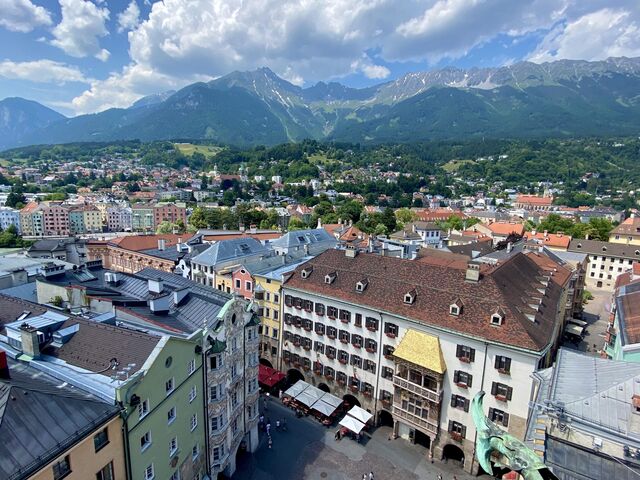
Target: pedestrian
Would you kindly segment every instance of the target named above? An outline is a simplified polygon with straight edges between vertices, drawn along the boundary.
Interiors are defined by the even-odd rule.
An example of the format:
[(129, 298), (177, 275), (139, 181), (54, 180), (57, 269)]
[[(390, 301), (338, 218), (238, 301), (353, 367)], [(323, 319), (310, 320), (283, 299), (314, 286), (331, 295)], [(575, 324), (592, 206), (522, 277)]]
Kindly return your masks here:
[(270, 435), (268, 438), (268, 448), (271, 449), (272, 447), (272, 439)]
[(287, 429), (286, 419), (284, 417), (282, 420), (282, 430), (284, 431), (288, 430)]
[(369, 475), (369, 480), (374, 480), (374, 476), (373, 472), (370, 472)]
[(437, 479), (438, 480), (443, 480), (443, 478), (441, 474), (438, 474)]
[(266, 425), (266, 431), (267, 435), (271, 436), (270, 435), (270, 432), (271, 424), (268, 422)]
[(367, 474), (365, 473), (364, 472), (362, 480), (367, 480)]
[(337, 430), (334, 436), (334, 438), (336, 441), (340, 439), (340, 430)]
[(279, 431), (280, 431), (280, 421), (278, 418), (276, 421), (276, 430)]

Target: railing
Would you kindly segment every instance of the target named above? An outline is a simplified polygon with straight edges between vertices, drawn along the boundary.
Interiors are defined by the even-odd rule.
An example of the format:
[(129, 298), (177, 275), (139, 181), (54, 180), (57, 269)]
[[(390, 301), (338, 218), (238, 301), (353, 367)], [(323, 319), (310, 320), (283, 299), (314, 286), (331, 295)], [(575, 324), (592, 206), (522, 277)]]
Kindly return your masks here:
[(430, 390), (408, 381), (394, 374), (393, 381), (394, 385), (400, 388), (414, 393), (424, 398), (427, 398), (430, 402), (441, 403), (442, 391), (437, 392)]
[(420, 417), (414, 415), (404, 410), (397, 404), (393, 404), (393, 415), (401, 418), (407, 421), (413, 425), (419, 428), (427, 431), (437, 436), (439, 429), (438, 425)]

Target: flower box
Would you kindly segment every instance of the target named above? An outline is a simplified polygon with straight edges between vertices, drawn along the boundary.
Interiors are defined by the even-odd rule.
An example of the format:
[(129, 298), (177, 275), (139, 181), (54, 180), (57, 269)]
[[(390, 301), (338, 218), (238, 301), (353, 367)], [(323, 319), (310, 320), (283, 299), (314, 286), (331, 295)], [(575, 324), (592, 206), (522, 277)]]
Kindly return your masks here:
[(359, 349), (361, 348), (361, 345), (359, 344), (352, 344), (353, 347)]
[(340, 385), (344, 386), (346, 382), (345, 380), (337, 380), (337, 383)]
[(295, 362), (293, 363), (294, 367), (299, 368), (301, 364), (299, 363), (301, 362)]
[(392, 360), (393, 359), (393, 355), (391, 354), (385, 354), (384, 357), (389, 360)]
[(464, 363), (471, 363), (471, 361), (469, 357), (466, 357), (462, 356), (464, 357), (459, 357), (459, 360)]
[(345, 365), (347, 364), (347, 360), (343, 358), (341, 358), (340, 360), (339, 358), (339, 362), (342, 364), (346, 364)]
[(463, 438), (461, 434), (457, 432), (450, 432), (450, 435), (453, 440), (458, 442), (462, 442)]
[(314, 374), (319, 376), (322, 375), (322, 370), (314, 370)]
[(384, 407), (389, 408), (391, 405), (391, 400), (382, 399), (381, 401)]
[(349, 323), (349, 319), (341, 319), (341, 322), (345, 324), (348, 324)]
[(330, 381), (333, 381), (334, 379), (332, 374), (325, 374), (325, 378)]
[(359, 391), (359, 387), (354, 385), (353, 385), (349, 387), (352, 392), (357, 392)]
[(496, 400), (500, 401), (505, 402), (507, 401), (507, 397), (504, 395), (499, 394), (495, 395)]
[(510, 374), (510, 370), (503, 368), (499, 368), (498, 371), (501, 374), (509, 375)]
[(469, 386), (465, 383), (459, 382), (455, 384), (458, 386), (458, 387), (467, 389), (468, 387)]
[(377, 327), (375, 326), (366, 326), (367, 330), (374, 332), (377, 331)]
[(326, 336), (330, 339), (335, 339), (336, 337), (337, 336), (333, 334), (329, 334)]
[(342, 338), (341, 337), (340, 342), (344, 344), (348, 344), (348, 342), (349, 344), (348, 339), (344, 338)]
[(370, 353), (374, 353), (375, 351), (375, 349), (371, 347), (367, 347), (366, 350), (366, 351)]
[(364, 391), (363, 394), (363, 395), (367, 397), (371, 397), (372, 396), (372, 392), (368, 391)]
[(321, 330), (317, 330), (316, 332), (315, 330), (316, 335), (323, 336), (324, 334)]
[(304, 345), (303, 348), (304, 349), (308, 351), (309, 350), (311, 350), (311, 345)]
[(304, 365), (303, 368), (305, 371), (309, 371), (311, 367), (307, 365)]
[(327, 358), (331, 359), (335, 359), (335, 355), (333, 354), (326, 354)]
[(309, 332), (312, 331), (312, 327), (303, 327), (305, 331)]
[(391, 338), (393, 338), (391, 339), (396, 338), (396, 334), (392, 332), (385, 332), (387, 337)]

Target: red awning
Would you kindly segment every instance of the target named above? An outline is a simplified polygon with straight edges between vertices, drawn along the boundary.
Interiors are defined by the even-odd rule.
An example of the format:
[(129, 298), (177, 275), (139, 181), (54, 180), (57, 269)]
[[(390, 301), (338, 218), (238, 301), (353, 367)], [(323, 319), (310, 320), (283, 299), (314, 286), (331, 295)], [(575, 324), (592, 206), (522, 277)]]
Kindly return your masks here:
[(267, 386), (268, 387), (272, 387), (285, 378), (286, 376), (285, 374), (272, 368), (265, 365), (259, 364), (259, 370), (258, 379), (259, 383)]

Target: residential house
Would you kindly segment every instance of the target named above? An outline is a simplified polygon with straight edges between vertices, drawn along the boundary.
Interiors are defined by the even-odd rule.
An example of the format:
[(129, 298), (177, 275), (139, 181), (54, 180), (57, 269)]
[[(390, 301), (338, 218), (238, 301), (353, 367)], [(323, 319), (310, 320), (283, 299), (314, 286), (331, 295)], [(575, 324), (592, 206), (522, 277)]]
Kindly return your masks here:
[(544, 246), (549, 249), (555, 251), (567, 251), (568, 248), (571, 241), (571, 236), (566, 235), (562, 232), (550, 233), (546, 231), (541, 232), (533, 230), (525, 233), (523, 238), (527, 241)]
[(0, 209), (0, 227), (3, 231), (7, 229), (12, 225), (14, 226), (19, 234), (21, 233), (20, 214), (21, 213), (17, 210), (9, 207), (3, 206)]
[(338, 243), (335, 237), (331, 235), (323, 228), (298, 230), (287, 233), (276, 239), (269, 242), (270, 247), (279, 255), (288, 255), (300, 257), (306, 255), (316, 255), (328, 249), (336, 247)]
[(186, 209), (186, 205), (183, 203), (159, 202), (153, 206), (153, 210), (154, 226), (157, 228), (162, 222), (166, 221), (173, 223), (180, 221), (185, 225), (187, 224)]
[(30, 202), (20, 210), (20, 222), (22, 233), (25, 236), (31, 237), (36, 236), (44, 236), (44, 213), (37, 202)]
[(284, 301), (282, 358), (290, 378), (302, 378), (374, 413), (378, 422), (393, 425), (394, 435), (409, 438), (428, 447), (435, 457), (462, 460), (466, 471), (477, 472), (478, 466), (474, 456), (475, 429), (469, 411), (469, 402), (479, 390), (492, 394), (484, 401), (489, 417), (518, 438), (524, 439), (532, 383), (531, 373), (552, 363), (562, 329), (569, 276), (552, 275), (529, 255), (518, 254), (495, 267), (483, 266), (471, 261), (463, 268), (430, 265), (414, 261), (348, 251), (330, 250), (299, 266), (283, 286)]
[(526, 210), (547, 211), (551, 210), (553, 207), (553, 196), (543, 196), (519, 194), (516, 199), (514, 203), (514, 208)]
[(611, 313), (605, 334), (603, 352), (608, 358), (620, 361), (640, 363), (640, 283), (637, 279), (620, 287), (614, 292)]
[(132, 211), (131, 207), (125, 207), (113, 206), (106, 209), (106, 221), (108, 230), (112, 232), (130, 231), (132, 228)]
[(155, 232), (156, 225), (154, 218), (154, 210), (153, 205), (144, 203), (136, 203), (131, 207), (132, 211), (132, 216), (131, 227), (133, 231), (140, 232)]
[(635, 214), (630, 214), (632, 215), (614, 228), (610, 233), (609, 238), (609, 242), (623, 244), (640, 246), (640, 217), (636, 217)]

